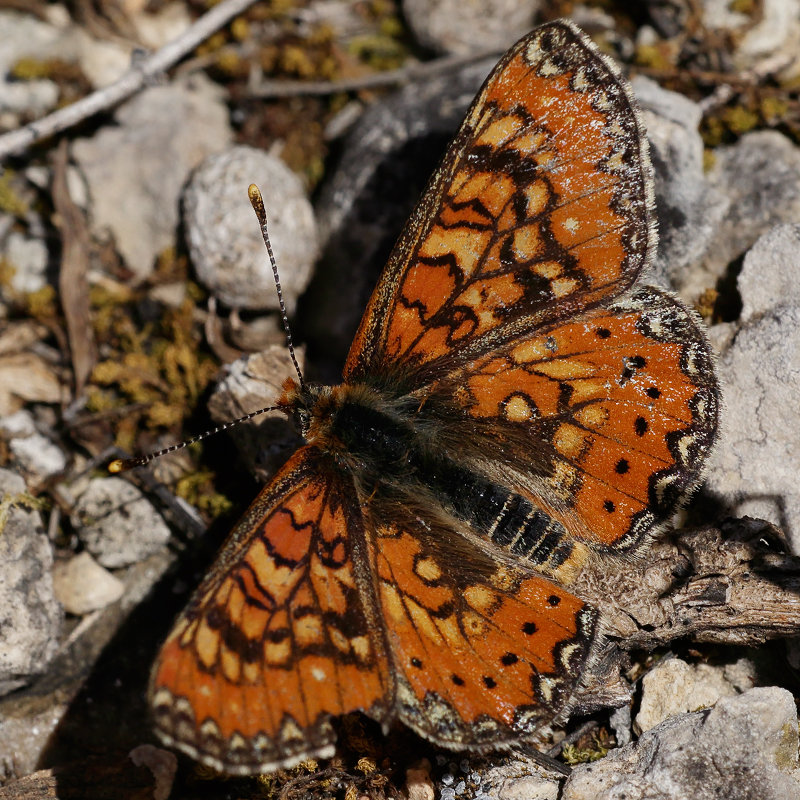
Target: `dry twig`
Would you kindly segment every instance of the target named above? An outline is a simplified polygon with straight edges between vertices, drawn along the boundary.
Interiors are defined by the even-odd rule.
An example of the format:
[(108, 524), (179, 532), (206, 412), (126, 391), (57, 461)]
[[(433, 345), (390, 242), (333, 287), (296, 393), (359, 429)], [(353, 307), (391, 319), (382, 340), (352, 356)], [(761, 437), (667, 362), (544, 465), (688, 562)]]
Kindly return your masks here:
[(585, 711), (621, 705), (630, 696), (631, 686), (620, 679), (619, 670), (625, 659), (624, 652), (639, 649), (651, 650), (685, 637), (694, 641), (734, 645), (757, 646), (768, 640), (800, 635), (800, 557), (790, 556), (782, 532), (763, 520), (745, 518), (727, 520), (718, 527), (690, 530), (660, 541), (650, 549), (646, 560), (637, 564), (622, 560), (605, 562), (602, 569), (585, 571), (575, 587), (580, 595), (604, 611), (604, 627), (608, 637), (606, 650), (596, 661), (581, 690), (578, 707)]
[(181, 35), (150, 56), (138, 62), (134, 62), (130, 70), (116, 82), (39, 120), (0, 136), (0, 159), (20, 154), (33, 144), (56, 134), (102, 111), (108, 110), (142, 89), (229, 21), (246, 10), (256, 0), (222, 0)]
[(413, 63), (397, 69), (351, 78), (329, 81), (302, 81), (280, 80), (264, 81), (249, 92), (250, 97), (271, 98), (310, 95), (326, 95), (394, 86), (422, 80), (499, 54), (498, 50), (485, 50), (463, 55), (446, 56), (422, 63)]

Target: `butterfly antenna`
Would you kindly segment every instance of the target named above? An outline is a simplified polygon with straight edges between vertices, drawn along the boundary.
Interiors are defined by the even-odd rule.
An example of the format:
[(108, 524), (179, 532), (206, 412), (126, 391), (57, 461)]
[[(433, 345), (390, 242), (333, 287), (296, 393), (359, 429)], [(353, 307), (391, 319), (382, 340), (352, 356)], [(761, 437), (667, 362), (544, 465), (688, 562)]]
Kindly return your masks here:
[(183, 442), (154, 452), (146, 455), (125, 459), (118, 459), (111, 462), (108, 466), (109, 472), (116, 474), (144, 465), (157, 458), (172, 452), (177, 451), (236, 425), (249, 420), (254, 417), (270, 411), (280, 410), (280, 406), (272, 406), (263, 408), (226, 423)]
[(283, 324), (287, 338), (289, 353), (298, 377), (301, 388), (305, 386), (304, 379), (295, 355), (292, 338), (281, 287), (277, 265), (273, 252), (268, 232), (266, 211), (260, 191), (255, 184), (251, 184), (248, 189), (249, 199), (258, 219), (261, 229), (263, 239), (267, 249), (271, 264), (281, 312)]

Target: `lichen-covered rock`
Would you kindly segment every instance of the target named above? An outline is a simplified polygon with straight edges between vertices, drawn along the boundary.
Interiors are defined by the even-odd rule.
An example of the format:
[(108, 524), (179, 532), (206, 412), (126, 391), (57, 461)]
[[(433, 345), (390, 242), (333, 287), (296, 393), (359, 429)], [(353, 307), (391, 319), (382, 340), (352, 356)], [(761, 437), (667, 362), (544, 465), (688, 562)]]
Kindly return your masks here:
[[(666, 90), (645, 76), (637, 76), (631, 83), (641, 108), (647, 132), (654, 171), (656, 198), (656, 210), (659, 226), (659, 246), (653, 269), (655, 280), (668, 288), (679, 290), (691, 282), (691, 268), (704, 256), (716, 229), (728, 206), (728, 201), (719, 190), (709, 185), (705, 177), (703, 163), (704, 145), (698, 129), (703, 112), (698, 104), (680, 94)], [(696, 299), (688, 295), (688, 301)]]
[(77, 501), (72, 518), (72, 523), (85, 547), (102, 566), (110, 569), (124, 567), (138, 562), (161, 549), (170, 539), (170, 530), (156, 510), (135, 486), (121, 478), (95, 478)]
[(800, 796), (798, 776), (798, 722), (794, 699), (789, 691), (775, 687), (753, 689), (741, 695), (721, 699), (713, 709), (674, 716), (643, 734), (638, 742), (610, 752), (603, 760), (577, 767), (564, 786), (562, 800), (697, 800), (701, 798), (724, 798), (732, 800), (797, 800)]
[(63, 609), (55, 597), (51, 575), (53, 560), (52, 547), (43, 530), (39, 512), (29, 507), (33, 498), (26, 494), (25, 482), (20, 476), (8, 470), (0, 469), (0, 575), (0, 696), (26, 683), (31, 677), (43, 672), (56, 651), (63, 621)]
[(800, 553), (800, 409), (797, 400), (800, 390), (800, 225), (785, 224), (776, 227), (761, 238), (745, 257), (738, 283), (743, 305), (740, 321), (730, 344), (720, 357), (719, 369), (726, 405), (726, 421), (707, 476), (707, 487), (720, 496), (733, 513), (766, 519), (782, 528), (789, 538), (795, 552)]
[(91, 204), (90, 222), (93, 233), (101, 239), (112, 233), (119, 254), (140, 281), (154, 269), (156, 256), (174, 243), (179, 214), (179, 198), (189, 174), (205, 157), (226, 147), (232, 136), (226, 107), (219, 89), (196, 74), (189, 80), (146, 89), (115, 111), (116, 126), (104, 126), (90, 139), (80, 139), (74, 142), (72, 152), (87, 182)]
[[(282, 383), (289, 377), (297, 377), (285, 345), (272, 345), (263, 352), (239, 359), (225, 368), (227, 373), (218, 385), (208, 404), (212, 419), (221, 424), (274, 404), (282, 391)], [(261, 481), (269, 479), (303, 441), (281, 412), (274, 411), (260, 415), (247, 422), (231, 428), (229, 432), (249, 470)], [(301, 350), (297, 355), (302, 369), (303, 355)]]
[(259, 226), (247, 194), (248, 184), (255, 183), (261, 190), (267, 215), (270, 239), (279, 271), (283, 296), (289, 313), (293, 312), (298, 297), (306, 288), (318, 250), (318, 238), (315, 217), (301, 180), (277, 157), (252, 147), (234, 146), (207, 159), (194, 174), (184, 197), (187, 233), (193, 265), (201, 282), (224, 303), (233, 308), (256, 309), (279, 309), (272, 268)]
[(124, 584), (117, 578), (97, 563), (88, 552), (85, 551), (70, 559), (56, 564), (53, 573), (53, 582), (56, 595), (68, 613), (76, 615), (83, 615), (102, 608), (119, 599), (124, 592)]
[(642, 697), (639, 711), (634, 722), (636, 732), (641, 734), (674, 715), (713, 706), (720, 698), (737, 694), (735, 687), (725, 678), (724, 668), (702, 663), (691, 665), (678, 658), (670, 658), (659, 663), (644, 676), (642, 683)]
[(403, 0), (404, 15), (418, 41), (426, 47), (439, 52), (458, 53), (495, 49), (500, 53), (509, 48), (533, 27), (534, 19), (542, 0), (472, 0), (466, 3), (461, 0)]

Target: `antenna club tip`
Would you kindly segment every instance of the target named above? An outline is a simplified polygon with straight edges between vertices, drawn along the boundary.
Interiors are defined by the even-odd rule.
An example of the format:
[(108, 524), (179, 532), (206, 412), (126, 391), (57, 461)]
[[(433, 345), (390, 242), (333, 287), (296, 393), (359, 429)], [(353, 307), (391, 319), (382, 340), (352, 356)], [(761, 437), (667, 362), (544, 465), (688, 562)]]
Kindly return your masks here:
[(108, 464), (107, 468), (109, 472), (115, 474), (124, 471), (124, 465), (123, 460), (117, 459)]
[(252, 206), (260, 223), (262, 226), (266, 224), (266, 212), (261, 192), (255, 184), (251, 184), (248, 188), (248, 195)]

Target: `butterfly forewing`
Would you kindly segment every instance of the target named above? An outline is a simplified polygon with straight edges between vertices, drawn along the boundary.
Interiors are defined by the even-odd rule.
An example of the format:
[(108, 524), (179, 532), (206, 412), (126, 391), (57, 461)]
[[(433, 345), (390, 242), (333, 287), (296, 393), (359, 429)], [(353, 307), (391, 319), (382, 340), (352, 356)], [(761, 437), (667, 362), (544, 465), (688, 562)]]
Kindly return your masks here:
[(360, 510), (353, 502), (353, 487), (328, 470), (320, 454), (307, 447), (300, 450), (261, 495), (226, 543), (216, 564), (165, 642), (152, 673), (150, 695), (158, 732), (164, 740), (217, 769), (237, 773), (249, 773), (285, 767), (309, 757), (332, 755), (335, 738), (330, 717), (356, 710), (366, 711), (381, 720), (390, 702), (390, 682), (379, 633), (370, 621), (375, 615), (370, 586), (358, 583), (353, 557), (363, 539)]
[(558, 23), (543, 26), (518, 43), (503, 59), (487, 81), (399, 241), (376, 290), (350, 352), (344, 376), (349, 380), (427, 366), (423, 374), (435, 374), (438, 360), (453, 361), (498, 347), (503, 340), (609, 299), (629, 288), (655, 250), (651, 169), (635, 99), (613, 65), (572, 25)]

